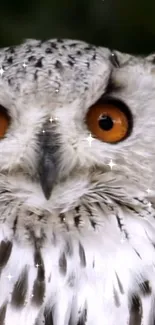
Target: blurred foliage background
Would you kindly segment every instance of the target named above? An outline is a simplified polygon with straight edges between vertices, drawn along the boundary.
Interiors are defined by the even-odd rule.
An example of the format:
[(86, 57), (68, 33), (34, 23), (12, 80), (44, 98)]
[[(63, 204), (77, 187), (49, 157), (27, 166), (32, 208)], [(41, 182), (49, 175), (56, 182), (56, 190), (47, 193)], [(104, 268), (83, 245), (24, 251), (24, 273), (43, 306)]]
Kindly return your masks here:
[(0, 0), (0, 47), (17, 44), (27, 38), (45, 39), (52, 38), (68, 38), (84, 40), (97, 45), (101, 45), (122, 51), (133, 53), (146, 54), (146, 53), (155, 52), (155, 0), (67, 0)]

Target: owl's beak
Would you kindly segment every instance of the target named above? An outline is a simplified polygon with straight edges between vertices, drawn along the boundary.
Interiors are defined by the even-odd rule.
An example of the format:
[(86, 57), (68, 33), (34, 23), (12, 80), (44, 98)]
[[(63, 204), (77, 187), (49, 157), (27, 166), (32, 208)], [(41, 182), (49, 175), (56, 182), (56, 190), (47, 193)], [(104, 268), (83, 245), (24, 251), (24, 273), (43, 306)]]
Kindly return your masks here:
[(38, 173), (40, 181), (41, 186), (44, 194), (47, 200), (50, 198), (52, 191), (53, 188), (57, 179), (58, 173), (58, 158), (57, 160), (58, 154), (58, 146), (55, 145), (55, 141), (53, 141), (51, 133), (47, 132), (40, 137), (40, 147), (41, 149), (39, 162), (38, 167)]
[(56, 168), (56, 164), (54, 160), (49, 154), (48, 152), (44, 152), (44, 156), (42, 158), (40, 162), (39, 170), (39, 174), (40, 182), (43, 192), (47, 200), (50, 198), (52, 191), (56, 178), (57, 173)]

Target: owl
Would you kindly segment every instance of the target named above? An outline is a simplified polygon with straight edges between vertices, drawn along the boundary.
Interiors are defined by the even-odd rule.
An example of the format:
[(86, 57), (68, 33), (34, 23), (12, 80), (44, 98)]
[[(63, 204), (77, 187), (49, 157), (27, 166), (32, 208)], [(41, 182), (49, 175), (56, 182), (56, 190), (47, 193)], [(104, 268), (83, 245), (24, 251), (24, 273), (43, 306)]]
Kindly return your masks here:
[(47, 41), (27, 40), (22, 45), (0, 49), (0, 325), (116, 325), (153, 325), (155, 321), (155, 136), (155, 56), (152, 54), (146, 57), (135, 56), (88, 44), (82, 41), (54, 39)]

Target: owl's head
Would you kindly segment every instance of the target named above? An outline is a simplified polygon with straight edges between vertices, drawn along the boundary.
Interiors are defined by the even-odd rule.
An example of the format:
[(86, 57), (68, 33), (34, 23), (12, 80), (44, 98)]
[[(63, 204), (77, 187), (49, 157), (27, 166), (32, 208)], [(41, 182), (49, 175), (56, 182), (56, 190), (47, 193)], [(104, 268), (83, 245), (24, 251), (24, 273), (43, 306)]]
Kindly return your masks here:
[[(80, 41), (60, 40), (52, 40), (44, 42), (29, 40), (19, 46), (2, 49), (0, 53), (0, 168), (0, 176), (13, 177), (19, 175), (36, 183), (42, 188), (46, 198), (50, 197), (54, 184), (68, 178), (72, 175), (91, 175), (94, 170), (102, 173), (113, 172), (117, 176), (135, 181), (136, 180), (141, 188), (148, 188), (155, 180), (155, 148), (154, 144), (155, 132), (155, 68), (153, 55), (146, 58), (136, 57), (111, 51), (105, 48), (92, 46)], [(115, 165), (112, 172), (109, 165), (111, 160)]]

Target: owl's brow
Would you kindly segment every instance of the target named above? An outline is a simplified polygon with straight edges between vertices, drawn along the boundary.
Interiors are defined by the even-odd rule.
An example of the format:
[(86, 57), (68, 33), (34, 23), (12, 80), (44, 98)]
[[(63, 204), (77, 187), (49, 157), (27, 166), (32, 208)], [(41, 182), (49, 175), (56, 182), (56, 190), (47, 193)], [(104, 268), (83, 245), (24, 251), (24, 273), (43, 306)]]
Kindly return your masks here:
[[(116, 82), (113, 77), (113, 73), (112, 69), (108, 79), (106, 88), (105, 93), (104, 95), (108, 95), (112, 93), (112, 92), (116, 92), (122, 90), (123, 87), (124, 86), (117, 83)], [(112, 64), (113, 67), (116, 68), (120, 68), (120, 65), (117, 54), (116, 55), (115, 51), (111, 50), (111, 55), (110, 53), (109, 59)]]
[(112, 50), (109, 58), (111, 62), (114, 67), (119, 68), (120, 66), (120, 64), (117, 56), (115, 52), (115, 51)]

